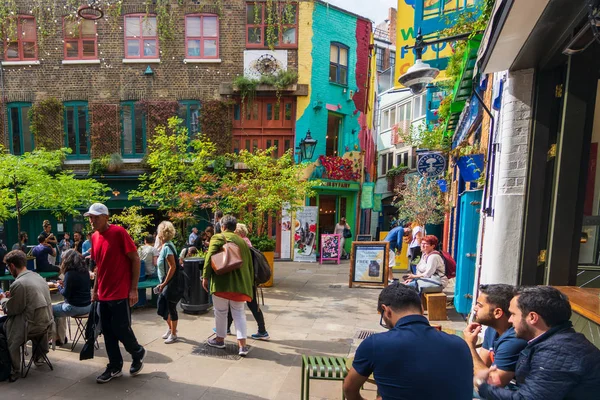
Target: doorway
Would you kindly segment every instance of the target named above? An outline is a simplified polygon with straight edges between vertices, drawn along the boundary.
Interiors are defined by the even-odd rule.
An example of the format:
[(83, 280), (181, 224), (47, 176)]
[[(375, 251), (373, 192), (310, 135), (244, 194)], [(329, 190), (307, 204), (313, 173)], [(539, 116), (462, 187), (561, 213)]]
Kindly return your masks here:
[(339, 156), (340, 135), (342, 122), (342, 118), (340, 115), (329, 112), (328, 115), (327, 129), (326, 142), (326, 156)]

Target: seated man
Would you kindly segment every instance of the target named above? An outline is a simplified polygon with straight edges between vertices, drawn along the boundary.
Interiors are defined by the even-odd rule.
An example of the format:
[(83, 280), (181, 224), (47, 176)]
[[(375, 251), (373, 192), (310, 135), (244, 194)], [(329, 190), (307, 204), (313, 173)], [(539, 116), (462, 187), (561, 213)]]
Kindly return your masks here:
[(527, 347), (522, 351), (516, 366), (516, 390), (503, 389), (500, 382), (489, 376), (489, 370), (477, 373), (475, 383), (481, 397), (489, 400), (502, 399), (551, 400), (567, 399), (582, 400), (597, 399), (600, 392), (600, 350), (587, 340), (583, 334), (575, 332), (570, 321), (571, 315), (571, 308), (568, 298), (557, 289), (547, 286), (524, 287), (511, 301), (509, 310), (511, 314), (509, 321), (513, 324), (516, 336), (528, 341)]
[(472, 398), (473, 362), (468, 347), (461, 338), (443, 333), (430, 326), (428, 320), (423, 316), (420, 297), (415, 290), (402, 284), (395, 283), (383, 289), (379, 295), (378, 309), (389, 331), (372, 335), (363, 341), (357, 349), (353, 365), (344, 382), (344, 393), (348, 400), (362, 399), (360, 389), (370, 375), (373, 374), (380, 396), (384, 399), (443, 399), (460, 400)]
[[(0, 302), (7, 317), (0, 327), (4, 329), (7, 339), (12, 366), (11, 381), (15, 380), (20, 376), (21, 370), (20, 347), (26, 339), (34, 337), (49, 331), (48, 327), (53, 323), (52, 305), (47, 282), (38, 274), (26, 269), (26, 254), (19, 250), (15, 250), (8, 253), (4, 259), (11, 274), (16, 278), (10, 287), (10, 291), (5, 294), (0, 294)], [(48, 340), (43, 340), (41, 346), (44, 353), (48, 353)]]
[(36, 272), (59, 272), (60, 268), (57, 266), (50, 264), (48, 257), (49, 255), (55, 257), (56, 255), (56, 251), (47, 241), (47, 237), (43, 235), (38, 235), (38, 245), (34, 247), (32, 251), (32, 255), (36, 258)]
[[(474, 321), (464, 331), (464, 338), (470, 349), (473, 357), (475, 373), (486, 370), (492, 366), (497, 368), (489, 374), (495, 380), (499, 381), (501, 386), (507, 386), (514, 377), (517, 361), (521, 352), (527, 345), (526, 340), (515, 337), (515, 331), (509, 320), (510, 315), (509, 310), (510, 302), (516, 292), (514, 286), (503, 284), (481, 285), (479, 294), (474, 309)], [(482, 348), (477, 351), (476, 346), (478, 337), (483, 325), (488, 327), (485, 332)]]

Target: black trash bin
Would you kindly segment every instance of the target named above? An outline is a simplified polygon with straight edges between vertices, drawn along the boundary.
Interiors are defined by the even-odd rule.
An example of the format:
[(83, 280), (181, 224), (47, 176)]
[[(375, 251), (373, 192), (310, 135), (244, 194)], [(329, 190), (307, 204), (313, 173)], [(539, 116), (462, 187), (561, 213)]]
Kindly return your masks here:
[(184, 259), (184, 270), (189, 278), (189, 292), (187, 300), (183, 299), (181, 301), (181, 306), (185, 314), (197, 314), (209, 311), (211, 305), (209, 299), (209, 294), (202, 288), (201, 277), (204, 264), (204, 258), (199, 258), (193, 257)]

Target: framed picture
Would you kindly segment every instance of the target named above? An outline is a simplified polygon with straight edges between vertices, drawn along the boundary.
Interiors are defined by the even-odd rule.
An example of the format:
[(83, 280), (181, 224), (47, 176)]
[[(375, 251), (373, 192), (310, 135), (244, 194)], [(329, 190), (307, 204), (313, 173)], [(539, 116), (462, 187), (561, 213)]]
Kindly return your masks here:
[(364, 235), (357, 235), (356, 241), (363, 242), (368, 242), (373, 240), (372, 236), (370, 235), (366, 235), (366, 234)]
[(339, 264), (341, 256), (341, 235), (337, 234), (321, 234), (320, 257), (320, 265), (325, 261), (332, 260)]
[(387, 287), (388, 283), (389, 247), (389, 242), (353, 242), (352, 246), (350, 262), (350, 268), (349, 287), (360, 286)]

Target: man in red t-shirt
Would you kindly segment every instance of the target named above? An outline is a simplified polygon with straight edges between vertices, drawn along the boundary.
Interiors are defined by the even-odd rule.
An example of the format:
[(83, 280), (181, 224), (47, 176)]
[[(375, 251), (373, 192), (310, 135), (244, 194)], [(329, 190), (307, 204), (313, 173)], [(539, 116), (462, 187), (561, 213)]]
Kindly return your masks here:
[(135, 376), (141, 372), (146, 351), (138, 342), (132, 330), (131, 325), (130, 307), (138, 301), (137, 286), (140, 273), (140, 261), (135, 244), (125, 229), (119, 226), (109, 224), (108, 219), (109, 212), (106, 206), (100, 203), (94, 203), (84, 215), (88, 217), (94, 232), (92, 239), (91, 258), (96, 262), (96, 278), (92, 292), (93, 301), (98, 301), (102, 328), (109, 362), (104, 373), (97, 377), (97, 383), (105, 383), (122, 375), (123, 360), (119, 347), (119, 341), (123, 343), (124, 347), (132, 356), (133, 360), (130, 369), (130, 375)]

